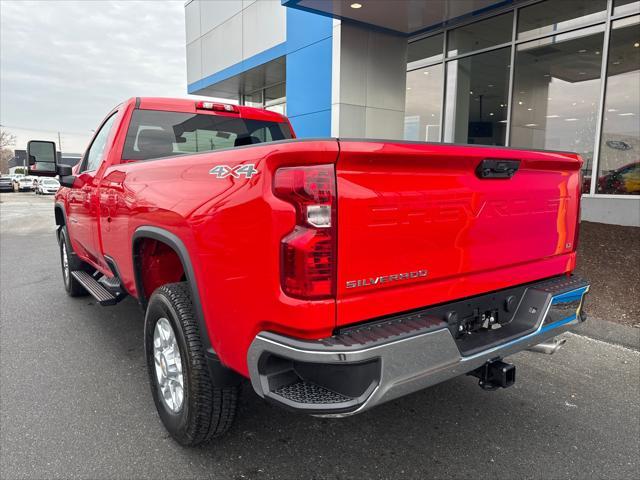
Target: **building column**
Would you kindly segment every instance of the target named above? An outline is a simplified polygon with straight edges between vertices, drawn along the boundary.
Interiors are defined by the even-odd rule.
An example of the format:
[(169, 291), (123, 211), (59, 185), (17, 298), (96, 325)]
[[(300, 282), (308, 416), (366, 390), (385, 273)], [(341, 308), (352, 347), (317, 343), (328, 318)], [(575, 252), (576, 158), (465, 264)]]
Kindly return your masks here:
[(394, 139), (402, 139), (404, 135), (404, 117), (406, 90), (407, 39), (399, 35), (350, 23), (334, 20), (332, 40), (333, 63), (331, 97), (331, 136), (338, 137)]
[(289, 8), (287, 14), (286, 94), (287, 104), (287, 114), (298, 137), (329, 137), (331, 133), (332, 42), (332, 19), (316, 14)]

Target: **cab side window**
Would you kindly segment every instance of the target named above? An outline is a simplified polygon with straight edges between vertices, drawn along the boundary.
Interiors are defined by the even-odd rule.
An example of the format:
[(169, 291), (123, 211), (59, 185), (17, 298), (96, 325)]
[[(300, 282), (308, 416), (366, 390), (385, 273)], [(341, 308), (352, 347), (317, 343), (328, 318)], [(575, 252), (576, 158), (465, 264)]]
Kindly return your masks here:
[(100, 130), (95, 137), (86, 155), (86, 160), (82, 171), (92, 171), (97, 169), (103, 159), (105, 151), (107, 140), (117, 112), (116, 112), (110, 116), (102, 126)]

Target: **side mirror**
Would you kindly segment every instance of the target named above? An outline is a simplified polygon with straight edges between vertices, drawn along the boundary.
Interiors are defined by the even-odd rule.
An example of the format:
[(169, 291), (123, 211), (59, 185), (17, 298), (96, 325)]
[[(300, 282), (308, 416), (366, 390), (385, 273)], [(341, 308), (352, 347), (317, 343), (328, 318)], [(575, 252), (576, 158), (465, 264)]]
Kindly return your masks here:
[(61, 164), (57, 165), (57, 172), (60, 177), (67, 176), (71, 176), (72, 174), (72, 168), (70, 165), (64, 164)]
[(37, 176), (53, 176), (57, 175), (56, 146), (54, 142), (46, 141), (35, 141), (29, 141), (27, 145), (27, 155), (29, 166), (29, 174)]

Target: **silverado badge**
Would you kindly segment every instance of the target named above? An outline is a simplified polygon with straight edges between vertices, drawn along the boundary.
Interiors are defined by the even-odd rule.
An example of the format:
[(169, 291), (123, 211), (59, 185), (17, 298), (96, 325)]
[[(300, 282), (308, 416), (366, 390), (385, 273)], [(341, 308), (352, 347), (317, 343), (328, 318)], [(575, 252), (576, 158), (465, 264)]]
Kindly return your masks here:
[(394, 282), (426, 277), (428, 274), (428, 270), (419, 270), (382, 276), (372, 277), (362, 279), (347, 281), (346, 286), (347, 289), (355, 288), (373, 286)]

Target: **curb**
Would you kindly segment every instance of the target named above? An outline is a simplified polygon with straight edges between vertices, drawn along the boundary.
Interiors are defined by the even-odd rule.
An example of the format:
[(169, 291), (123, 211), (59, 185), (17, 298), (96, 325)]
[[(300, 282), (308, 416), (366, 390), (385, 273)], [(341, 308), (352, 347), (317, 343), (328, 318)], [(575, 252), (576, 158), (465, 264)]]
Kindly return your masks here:
[(573, 333), (609, 343), (618, 345), (635, 350), (640, 351), (640, 328), (633, 327), (591, 317), (588, 317), (586, 321), (574, 329)]

